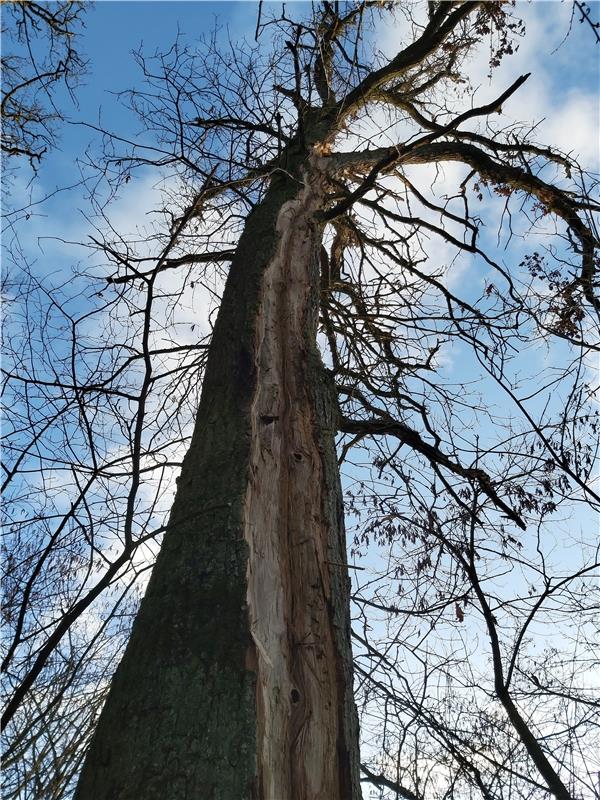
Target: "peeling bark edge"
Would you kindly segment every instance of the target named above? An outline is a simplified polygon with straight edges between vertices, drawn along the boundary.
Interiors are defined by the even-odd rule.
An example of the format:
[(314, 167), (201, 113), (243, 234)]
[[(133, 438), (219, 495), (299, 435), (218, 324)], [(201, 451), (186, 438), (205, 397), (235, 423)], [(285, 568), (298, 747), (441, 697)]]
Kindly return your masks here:
[(334, 440), (335, 400), (316, 347), (321, 228), (314, 219), (324, 200), (324, 179), (312, 159), (301, 193), (282, 207), (276, 225), (279, 235), (277, 251), (265, 270), (256, 330), (256, 394), (252, 406), (252, 450), (246, 509), (245, 535), (249, 548), (247, 595), (252, 641), (249, 657), (257, 672), (257, 709), (259, 796), (269, 800), (332, 800), (358, 797), (357, 725), (352, 692), (348, 578), (338, 566), (346, 561), (343, 514)]

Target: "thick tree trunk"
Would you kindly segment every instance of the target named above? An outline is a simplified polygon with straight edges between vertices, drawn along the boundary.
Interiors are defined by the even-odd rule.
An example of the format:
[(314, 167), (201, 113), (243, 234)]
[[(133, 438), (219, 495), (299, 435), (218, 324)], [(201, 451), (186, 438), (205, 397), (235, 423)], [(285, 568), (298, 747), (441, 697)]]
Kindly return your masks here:
[(76, 800), (355, 800), (359, 799), (357, 722), (353, 699), (349, 618), (349, 593), (340, 488), (335, 454), (336, 400), (316, 348), (320, 230), (313, 213), (322, 205), (323, 185), (315, 161), (301, 179), (275, 177), (264, 200), (249, 216), (231, 268), (213, 338), (194, 438), (183, 466), (169, 528), (125, 654), (118, 669), (78, 785)]

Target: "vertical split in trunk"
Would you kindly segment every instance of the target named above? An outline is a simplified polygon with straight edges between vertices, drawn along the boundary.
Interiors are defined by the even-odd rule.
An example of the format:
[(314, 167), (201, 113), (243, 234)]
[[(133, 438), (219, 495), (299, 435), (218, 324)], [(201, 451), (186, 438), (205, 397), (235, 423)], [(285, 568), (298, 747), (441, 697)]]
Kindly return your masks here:
[(249, 216), (230, 272), (213, 337), (195, 433), (182, 470), (168, 532), (87, 757), (76, 794), (77, 800), (353, 800), (360, 798), (358, 778), (358, 732), (353, 698), (349, 620), (349, 593), (340, 488), (334, 445), (336, 406), (333, 390), (316, 348), (320, 230), (313, 217), (323, 200), (322, 178), (312, 161), (304, 181), (276, 176), (264, 200)]
[[(308, 182), (297, 198), (283, 206), (277, 221), (278, 248), (265, 270), (256, 327), (256, 389), (251, 413), (252, 435), (248, 489), (245, 504), (245, 535), (249, 546), (247, 595), (252, 642), (249, 658), (257, 676), (257, 714), (259, 797), (272, 799), (341, 800), (352, 797), (353, 778), (345, 732), (350, 673), (339, 669), (349, 643), (339, 639), (347, 634), (346, 618), (334, 615), (335, 603), (348, 602), (347, 591), (340, 597), (334, 596), (347, 580), (341, 518), (330, 498), (340, 499), (337, 476), (326, 462), (332, 458), (333, 408), (324, 419), (324, 410), (331, 401), (316, 350), (316, 287), (320, 286), (317, 265), (322, 232), (314, 224), (314, 212), (321, 207), (324, 193), (318, 175)], [(331, 580), (334, 572), (343, 579)]]

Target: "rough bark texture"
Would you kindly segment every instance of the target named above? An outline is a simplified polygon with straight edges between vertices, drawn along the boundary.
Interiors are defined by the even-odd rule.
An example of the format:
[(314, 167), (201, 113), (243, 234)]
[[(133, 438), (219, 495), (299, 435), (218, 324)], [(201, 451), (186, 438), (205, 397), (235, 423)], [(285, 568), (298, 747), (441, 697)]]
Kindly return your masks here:
[(275, 178), (263, 202), (249, 216), (231, 270), (215, 329), (195, 433), (183, 467), (170, 524), (128, 646), (115, 678), (77, 788), (76, 800), (308, 800), (354, 800), (359, 797), (357, 724), (352, 694), (348, 586), (341, 500), (334, 445), (336, 401), (315, 345), (320, 231), (312, 216), (323, 198), (318, 170), (313, 162), (309, 175)]

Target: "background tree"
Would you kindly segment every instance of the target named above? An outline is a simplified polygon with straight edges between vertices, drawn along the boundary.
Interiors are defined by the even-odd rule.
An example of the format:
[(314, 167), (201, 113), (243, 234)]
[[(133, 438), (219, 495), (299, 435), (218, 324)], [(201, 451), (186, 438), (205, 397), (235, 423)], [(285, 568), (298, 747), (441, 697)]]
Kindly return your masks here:
[(34, 166), (55, 142), (56, 123), (64, 118), (61, 101), (57, 102), (57, 87), (62, 87), (74, 99), (73, 90), (85, 69), (85, 63), (77, 51), (75, 41), (83, 26), (84, 2), (39, 3), (28, 0), (10, 0), (3, 4), (2, 24), (3, 52), (1, 59), (2, 79), (1, 117), (2, 121), (2, 153), (6, 156), (26, 156)]
[[(395, 796), (570, 797), (593, 792), (591, 751), (597, 705), (589, 687), (595, 604), (589, 585), (598, 555), (583, 542), (577, 559), (565, 561), (549, 518), (570, 501), (597, 503), (590, 481), (597, 420), (589, 404), (588, 355), (597, 349), (592, 181), (568, 155), (536, 144), (521, 126), (493, 127), (491, 120), (528, 78), (524, 75), (488, 103), (470, 104), (463, 64), (479, 43), (492, 41), (491, 66), (511, 50), (521, 27), (504, 5), (463, 2), (397, 8), (405, 41), (393, 57), (372, 56), (368, 32), (372, 14), (392, 12), (380, 3), (323, 4), (314, 17), (259, 16), (256, 45), (220, 52), (212, 39), (193, 51), (178, 44), (151, 62), (138, 55), (149, 87), (127, 97), (150, 135), (141, 142), (107, 137), (104, 170), (114, 188), (148, 165), (165, 178), (164, 224), (132, 241), (111, 228), (110, 212), (96, 193), (96, 232), (91, 247), (109, 264), (109, 284), (84, 303), (73, 288), (89, 293), (89, 275), (49, 291), (14, 252), (22, 277), (7, 287), (15, 303), (11, 363), (6, 369), (13, 442), (6, 471), (9, 547), (6, 614), (12, 633), (5, 662), (8, 678), (9, 796), (61, 796), (68, 790), (101, 703), (143, 581), (138, 578), (151, 564), (171, 500), (165, 489), (185, 447), (202, 384), (200, 412), (164, 545), (88, 761), (77, 796), (184, 796), (190, 785), (240, 798), (256, 778), (258, 796), (358, 796), (348, 637), (346, 572), (332, 434), (341, 431), (341, 455), (351, 467), (346, 509), (356, 529), (354, 552), (374, 543), (388, 549), (383, 574), (355, 580), (355, 657), (365, 747), (363, 774)], [(186, 301), (196, 292), (221, 304), (214, 330), (181, 333)], [(572, 643), (551, 642), (545, 655), (526, 647), (535, 627), (578, 615)], [(483, 229), (482, 212), (492, 213), (500, 203), (515, 257), (501, 256)], [(545, 376), (515, 379), (527, 365), (522, 353), (559, 341)], [(459, 164), (453, 195), (423, 178), (421, 167)], [(457, 386), (448, 383), (442, 366), (451, 353), (474, 359)], [(463, 263), (485, 271), (485, 280), (458, 286), (451, 276)], [(24, 474), (41, 469), (45, 492), (25, 487)], [(545, 235), (533, 252), (517, 238), (534, 230)], [(330, 370), (324, 370), (314, 348), (318, 309), (321, 351)], [(96, 316), (106, 328), (101, 338), (89, 321)], [(501, 416), (489, 392), (503, 392)], [(376, 749), (367, 741), (375, 719)]]

